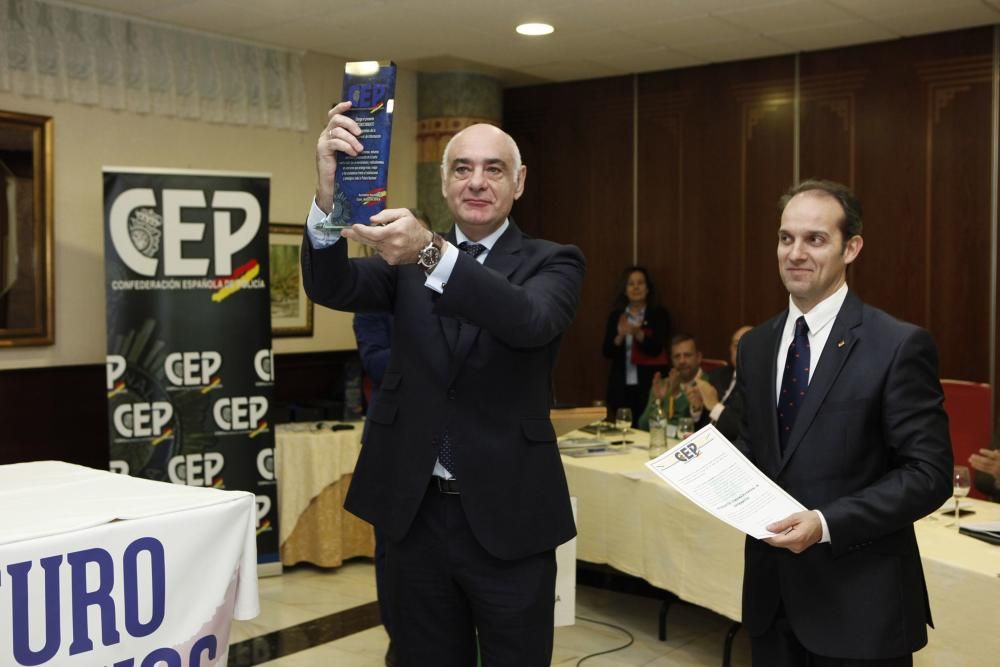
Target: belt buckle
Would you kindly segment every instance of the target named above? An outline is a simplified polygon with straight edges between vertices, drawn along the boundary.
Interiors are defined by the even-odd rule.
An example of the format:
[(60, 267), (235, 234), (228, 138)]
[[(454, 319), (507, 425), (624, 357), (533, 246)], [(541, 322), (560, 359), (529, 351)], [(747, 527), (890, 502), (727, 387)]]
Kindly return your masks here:
[(449, 480), (439, 477), (434, 477), (437, 489), (440, 493), (448, 495), (460, 495), (459, 490), (453, 490), (451, 483), (455, 480)]

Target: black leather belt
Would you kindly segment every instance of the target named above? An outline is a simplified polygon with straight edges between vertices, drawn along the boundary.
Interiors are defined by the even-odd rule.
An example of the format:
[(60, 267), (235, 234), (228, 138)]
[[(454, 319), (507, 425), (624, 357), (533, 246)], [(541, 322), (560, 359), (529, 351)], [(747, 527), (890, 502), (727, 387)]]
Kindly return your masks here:
[(457, 480), (453, 479), (447, 480), (436, 476), (432, 476), (431, 486), (437, 489), (440, 493), (452, 495), (460, 495), (460, 488)]

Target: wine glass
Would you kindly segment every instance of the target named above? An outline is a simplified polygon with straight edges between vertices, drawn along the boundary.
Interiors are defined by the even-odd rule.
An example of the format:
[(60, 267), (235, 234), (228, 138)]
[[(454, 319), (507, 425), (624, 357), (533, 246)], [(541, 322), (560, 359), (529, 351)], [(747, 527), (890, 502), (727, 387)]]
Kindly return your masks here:
[(622, 431), (622, 444), (628, 444), (627, 435), (632, 423), (633, 416), (630, 408), (624, 407), (616, 409), (615, 418), (615, 424), (616, 428)]
[(955, 500), (955, 521), (956, 527), (958, 526), (959, 512), (959, 498), (967, 496), (970, 490), (971, 482), (970, 472), (968, 467), (963, 465), (955, 465), (953, 473), (953, 496)]

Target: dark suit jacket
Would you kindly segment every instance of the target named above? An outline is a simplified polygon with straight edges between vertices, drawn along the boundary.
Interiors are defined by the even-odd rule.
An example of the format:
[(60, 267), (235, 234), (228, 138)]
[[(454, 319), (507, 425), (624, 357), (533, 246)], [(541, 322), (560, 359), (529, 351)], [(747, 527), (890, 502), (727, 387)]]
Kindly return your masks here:
[[(353, 319), (353, 327), (363, 371), (370, 378), (372, 387), (370, 399), (368, 403), (368, 414), (375, 409), (382, 380), (389, 363), (391, 348), (392, 316), (387, 313), (357, 313)], [(367, 442), (368, 421), (366, 421), (361, 442)]]
[[(718, 430), (730, 440), (735, 441), (739, 436), (743, 418), (743, 401), (742, 394), (734, 389), (724, 403), (724, 408), (715, 425)], [(720, 401), (724, 396), (731, 383), (735, 369), (732, 365), (727, 364), (709, 372), (709, 381), (717, 391)], [(708, 410), (703, 410), (696, 428), (700, 428), (711, 423)]]
[(738, 358), (738, 387), (745, 401), (745, 419), (739, 444), (754, 464), (809, 509), (820, 509), (828, 524), (832, 543), (814, 545), (799, 555), (748, 537), (746, 544), (742, 621), (753, 637), (767, 630), (781, 601), (797, 638), (812, 652), (826, 656), (870, 660), (906, 655), (924, 646), (931, 617), (913, 522), (937, 509), (951, 494), (952, 455), (937, 366), (937, 350), (928, 332), (864, 304), (850, 291), (835, 321), (783, 455), (780, 450), (776, 412), (776, 365), (786, 312), (747, 333), (741, 340)]
[(551, 549), (575, 536), (567, 486), (549, 413), (552, 402), (552, 373), (561, 336), (574, 317), (584, 273), (584, 259), (577, 248), (525, 237), (512, 222), (481, 264), (465, 253), (460, 253), (443, 295), (424, 287), (425, 275), (417, 265), (390, 267), (379, 257), (348, 260), (344, 242), (316, 251), (305, 238), (302, 256), (304, 282), (310, 298), (321, 305), (348, 311), (390, 311), (394, 314), (391, 359), (382, 382), (377, 407), (369, 416), (370, 426), (345, 503), (346, 509), (377, 526), (393, 542), (405, 537), (428, 486), (442, 435), (447, 431), (456, 449), (455, 475), (461, 486), (461, 503), (477, 540), (493, 556), (509, 560)]

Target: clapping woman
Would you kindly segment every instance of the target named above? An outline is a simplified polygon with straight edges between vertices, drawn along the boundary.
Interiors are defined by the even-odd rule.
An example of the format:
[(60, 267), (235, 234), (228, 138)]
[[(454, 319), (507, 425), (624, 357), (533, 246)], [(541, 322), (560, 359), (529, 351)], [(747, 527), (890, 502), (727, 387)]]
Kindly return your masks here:
[(654, 372), (668, 370), (669, 364), (666, 343), (671, 337), (671, 319), (668, 310), (659, 303), (658, 294), (647, 270), (640, 266), (630, 266), (624, 270), (615, 293), (614, 303), (608, 317), (603, 344), (603, 354), (611, 363), (606, 395), (606, 403), (610, 416), (620, 407), (630, 407), (635, 420), (641, 415), (649, 393)]

